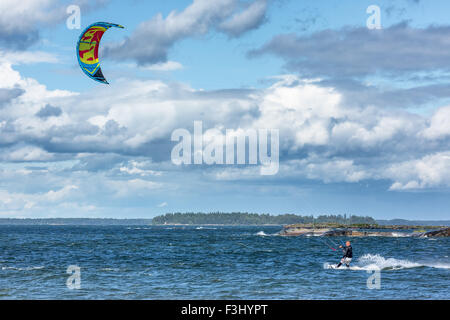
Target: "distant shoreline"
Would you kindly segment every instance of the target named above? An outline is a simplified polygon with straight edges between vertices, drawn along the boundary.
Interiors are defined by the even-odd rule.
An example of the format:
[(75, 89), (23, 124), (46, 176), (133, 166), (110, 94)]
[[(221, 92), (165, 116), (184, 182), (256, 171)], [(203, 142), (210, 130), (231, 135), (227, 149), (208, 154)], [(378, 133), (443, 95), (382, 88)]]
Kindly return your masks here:
[[(109, 226), (107, 225), (145, 226), (192, 226), (203, 227), (238, 226), (247, 227), (254, 226), (268, 227), (275, 226), (286, 226), (290, 224), (232, 224), (210, 223), (203, 224), (201, 223), (192, 224), (182, 223), (169, 223), (167, 224), (153, 223), (152, 219), (140, 219), (132, 218), (128, 219), (104, 218), (0, 218), (0, 225), (82, 225), (90, 226), (100, 225)], [(386, 229), (392, 226), (401, 227), (422, 227), (424, 228), (432, 226), (450, 226), (450, 220), (413, 220), (394, 219), (390, 220), (377, 220), (378, 225), (373, 225), (372, 228)], [(355, 226), (350, 225), (340, 224), (339, 227), (346, 227), (351, 228)], [(328, 225), (332, 226), (333, 224)]]
[(180, 227), (184, 226), (203, 227), (236, 226), (256, 226), (267, 227), (274, 226), (279, 227), (284, 226), (281, 224), (184, 224), (180, 223), (160, 224), (153, 224), (151, 219), (105, 219), (89, 218), (85, 219), (81, 218), (63, 218), (59, 219), (57, 218), (39, 219), (27, 218), (23, 219), (19, 218), (0, 218), (0, 225), (38, 225), (61, 226), (97, 226), (95, 225), (102, 226), (155, 226)]
[(126, 219), (104, 218), (0, 218), (0, 225), (93, 225), (91, 226), (100, 225), (152, 225), (152, 219)]

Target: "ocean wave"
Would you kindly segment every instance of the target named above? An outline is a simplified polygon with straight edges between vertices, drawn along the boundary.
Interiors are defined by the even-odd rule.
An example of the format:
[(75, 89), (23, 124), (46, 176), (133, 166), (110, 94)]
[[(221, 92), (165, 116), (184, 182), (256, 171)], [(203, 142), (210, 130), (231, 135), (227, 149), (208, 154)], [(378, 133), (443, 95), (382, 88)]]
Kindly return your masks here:
[[(357, 262), (348, 268), (344, 266), (339, 269), (343, 269), (354, 270), (395, 270), (415, 268), (421, 267), (425, 267), (441, 269), (450, 269), (450, 264), (443, 263), (439, 262), (435, 263), (424, 263), (414, 262), (407, 260), (398, 259), (392, 258), (385, 258), (378, 254), (374, 255), (370, 254), (367, 254), (359, 258)], [(324, 269), (331, 269), (335, 268), (335, 265), (327, 263), (324, 264)]]
[(101, 268), (100, 271), (104, 271), (106, 272), (111, 271), (118, 272), (119, 270), (119, 268)]
[(410, 234), (403, 232), (404, 233), (398, 232), (392, 232), (392, 237), (411, 237), (411, 234)]
[(435, 263), (431, 264), (424, 264), (424, 266), (433, 268), (442, 269), (450, 269), (450, 264), (448, 263)]
[(10, 266), (12, 267), (5, 266), (0, 268), (2, 269), (0, 270), (11, 270), (24, 271), (28, 271), (44, 269), (45, 268), (44, 266), (26, 267), (18, 267)]
[(392, 258), (387, 258), (387, 259), (382, 256), (378, 254), (374, 255), (370, 254), (366, 254), (359, 259), (357, 265), (354, 266), (354, 268), (362, 270), (395, 270), (420, 267), (424, 266), (415, 262), (411, 262), (411, 261)]
[(278, 236), (281, 235), (277, 232), (278, 233), (268, 234), (263, 231), (260, 231), (252, 235), (267, 237), (272, 236)]

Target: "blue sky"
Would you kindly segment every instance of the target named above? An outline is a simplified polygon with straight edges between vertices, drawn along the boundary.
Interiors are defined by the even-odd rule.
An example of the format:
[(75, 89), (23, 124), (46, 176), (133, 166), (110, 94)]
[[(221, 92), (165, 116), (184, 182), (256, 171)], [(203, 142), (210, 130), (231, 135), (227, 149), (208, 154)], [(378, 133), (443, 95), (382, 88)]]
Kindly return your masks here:
[[(450, 53), (448, 11), (450, 4), (445, 1), (428, 2), (417, 0), (377, 1), (216, 0), (157, 1), (72, 0), (28, 0), (19, 4), (6, 0), (0, 4), (0, 164), (0, 217), (85, 217), (150, 218), (161, 213), (177, 211), (243, 211), (264, 213), (345, 214), (369, 215), (378, 218), (441, 219), (450, 218)], [(171, 162), (170, 153), (175, 144), (170, 138), (175, 129), (184, 128), (192, 132), (193, 122), (202, 120), (206, 129), (231, 130), (272, 128), (280, 131), (280, 169), (276, 176), (261, 176), (256, 166), (176, 166)], [(103, 38), (100, 54), (103, 73), (111, 84), (107, 86), (94, 82), (83, 74), (77, 63), (75, 48), (80, 32), (96, 20), (122, 24), (126, 29), (110, 29)], [(66, 8), (73, 3), (81, 8), (81, 29), (68, 30)], [(381, 10), (381, 30), (368, 30), (366, 8), (376, 4)]]

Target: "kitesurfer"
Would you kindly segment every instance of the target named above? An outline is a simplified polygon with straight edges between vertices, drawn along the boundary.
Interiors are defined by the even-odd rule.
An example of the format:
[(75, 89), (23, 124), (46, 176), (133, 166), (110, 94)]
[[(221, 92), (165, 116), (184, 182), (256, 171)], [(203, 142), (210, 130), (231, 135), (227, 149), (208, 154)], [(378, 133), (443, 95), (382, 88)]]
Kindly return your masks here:
[(350, 241), (347, 241), (344, 248), (342, 245), (338, 247), (341, 248), (342, 248), (344, 254), (340, 262), (337, 266), (338, 269), (342, 264), (345, 264), (348, 268), (350, 265), (350, 261), (351, 263), (353, 255), (352, 252), (352, 247)]

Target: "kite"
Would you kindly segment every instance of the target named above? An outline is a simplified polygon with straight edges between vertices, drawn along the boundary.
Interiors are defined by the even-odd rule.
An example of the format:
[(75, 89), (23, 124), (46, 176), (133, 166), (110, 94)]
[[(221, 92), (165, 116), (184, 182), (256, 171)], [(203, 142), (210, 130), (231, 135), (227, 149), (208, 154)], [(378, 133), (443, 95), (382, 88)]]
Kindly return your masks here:
[(94, 80), (105, 84), (109, 84), (105, 78), (101, 70), (98, 55), (100, 41), (104, 33), (111, 27), (124, 28), (123, 26), (116, 24), (104, 22), (97, 22), (87, 27), (82, 33), (77, 44), (77, 55), (79, 64), (84, 73), (89, 77)]

